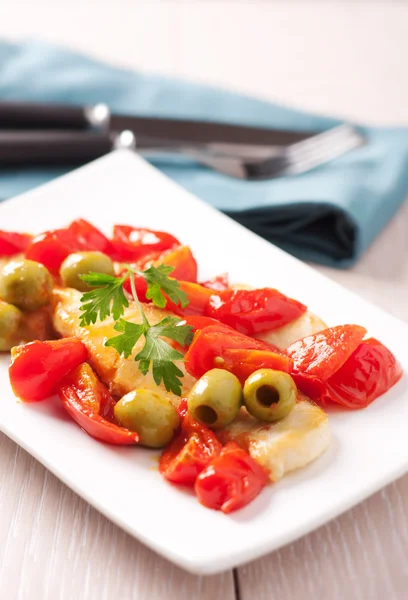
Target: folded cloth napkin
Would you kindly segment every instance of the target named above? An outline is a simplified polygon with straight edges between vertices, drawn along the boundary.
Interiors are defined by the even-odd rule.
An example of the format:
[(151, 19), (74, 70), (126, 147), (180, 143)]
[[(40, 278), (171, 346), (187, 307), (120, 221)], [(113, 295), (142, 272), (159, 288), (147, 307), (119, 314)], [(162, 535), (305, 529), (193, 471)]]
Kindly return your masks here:
[[(368, 139), (367, 145), (305, 174), (258, 182), (248, 182), (227, 177), (187, 161), (155, 162), (157, 167), (188, 190), (274, 243), (300, 258), (338, 267), (350, 266), (369, 245), (403, 202), (408, 192), (408, 133), (406, 129), (388, 128), (362, 128)], [(301, 130), (323, 130), (339, 124), (338, 120), (304, 113), (266, 102), (216, 89), (113, 67), (73, 52), (36, 42), (17, 44), (2, 42), (0, 46), (0, 99), (86, 104), (104, 102), (116, 113), (208, 120), (265, 127)], [(0, 199), (5, 199), (29, 189), (65, 172), (68, 169), (0, 169)]]

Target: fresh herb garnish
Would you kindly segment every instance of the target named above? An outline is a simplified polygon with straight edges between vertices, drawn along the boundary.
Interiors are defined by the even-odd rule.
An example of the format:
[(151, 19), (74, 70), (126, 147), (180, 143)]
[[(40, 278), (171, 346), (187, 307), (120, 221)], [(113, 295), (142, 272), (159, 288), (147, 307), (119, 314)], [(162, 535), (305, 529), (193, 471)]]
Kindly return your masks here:
[[(81, 277), (88, 285), (96, 287), (81, 297), (81, 326), (90, 325), (111, 315), (116, 322), (113, 328), (121, 334), (105, 341), (105, 345), (114, 348), (127, 359), (131, 355), (139, 339), (144, 336), (144, 345), (135, 357), (144, 376), (151, 366), (154, 380), (158, 386), (162, 381), (166, 389), (179, 396), (181, 395), (181, 379), (183, 372), (173, 363), (183, 359), (183, 355), (162, 338), (168, 338), (183, 346), (192, 340), (192, 327), (180, 324), (180, 319), (168, 316), (154, 326), (149, 323), (138, 298), (134, 278), (136, 274), (145, 278), (147, 285), (146, 297), (159, 307), (164, 308), (166, 304), (165, 294), (175, 303), (185, 307), (188, 303), (187, 295), (180, 288), (178, 281), (168, 277), (174, 268), (163, 264), (157, 267), (153, 266), (144, 271), (134, 271), (131, 267), (123, 277), (115, 277), (99, 273), (90, 273)], [(137, 324), (121, 319), (129, 303), (122, 285), (130, 278), (133, 298), (141, 314), (142, 322)]]

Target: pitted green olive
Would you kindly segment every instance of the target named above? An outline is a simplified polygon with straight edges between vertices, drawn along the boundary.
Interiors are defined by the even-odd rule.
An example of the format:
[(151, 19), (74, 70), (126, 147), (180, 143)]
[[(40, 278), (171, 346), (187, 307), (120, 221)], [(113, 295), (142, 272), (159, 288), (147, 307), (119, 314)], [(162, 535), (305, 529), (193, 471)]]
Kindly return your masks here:
[(222, 369), (212, 369), (203, 375), (195, 384), (189, 393), (187, 398), (188, 410), (196, 420), (213, 429), (221, 428), (229, 424), (238, 414), (242, 401), (242, 390), (240, 382), (234, 374)]
[(17, 343), (19, 327), (23, 316), (20, 310), (14, 306), (0, 300), (0, 351), (5, 351), (9, 350)]
[(283, 372), (270, 369), (259, 369), (250, 375), (246, 381), (244, 387), (244, 403), (249, 413), (258, 419), (269, 422), (273, 422), (281, 419), (286, 416), (292, 410), (296, 403), (297, 395), (297, 388), (295, 383), (291, 376)]
[(21, 309), (31, 311), (41, 308), (49, 303), (53, 286), (53, 279), (46, 267), (39, 263), (31, 260), (22, 259), (8, 262), (0, 272), (0, 298), (6, 302), (16, 306)]
[(114, 410), (114, 414), (116, 419), (120, 425), (138, 433), (140, 437), (140, 444), (154, 448), (160, 448), (166, 446), (171, 440), (179, 424), (179, 417), (177, 412), (173, 405), (159, 392), (154, 392), (144, 389), (139, 389), (128, 393), (117, 402)]
[(112, 260), (106, 255), (97, 251), (89, 251), (85, 252), (79, 252), (71, 254), (64, 260), (60, 268), (60, 274), (62, 282), (64, 286), (74, 288), (80, 291), (89, 291), (91, 288), (85, 282), (80, 279), (80, 276), (85, 275), (91, 272), (101, 273), (110, 275), (114, 275), (114, 268)]

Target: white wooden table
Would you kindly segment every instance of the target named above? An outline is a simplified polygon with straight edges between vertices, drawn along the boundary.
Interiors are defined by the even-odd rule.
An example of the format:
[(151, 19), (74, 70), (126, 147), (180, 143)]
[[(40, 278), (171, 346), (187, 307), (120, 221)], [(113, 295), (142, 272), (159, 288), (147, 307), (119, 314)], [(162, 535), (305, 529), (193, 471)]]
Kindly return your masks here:
[[(408, 125), (408, 79), (406, 61), (408, 46), (408, 3), (364, 0), (327, 2), (255, 0), (251, 2), (195, 0), (188, 2), (138, 2), (127, 0), (82, 3), (78, 1), (16, 0), (0, 4), (0, 37), (38, 36), (73, 46), (118, 63), (196, 79), (323, 112), (335, 113), (369, 122)], [(341, 517), (295, 543), (256, 562), (219, 576), (201, 578), (190, 575), (157, 556), (101, 516), (6, 437), (0, 434), (0, 599), (11, 600), (103, 599), (230, 600), (298, 600), (328, 599), (397, 600), (407, 599), (408, 565), (408, 476), (402, 478)], [(408, 322), (408, 204), (398, 214), (356, 267), (346, 272), (320, 268), (324, 273)]]

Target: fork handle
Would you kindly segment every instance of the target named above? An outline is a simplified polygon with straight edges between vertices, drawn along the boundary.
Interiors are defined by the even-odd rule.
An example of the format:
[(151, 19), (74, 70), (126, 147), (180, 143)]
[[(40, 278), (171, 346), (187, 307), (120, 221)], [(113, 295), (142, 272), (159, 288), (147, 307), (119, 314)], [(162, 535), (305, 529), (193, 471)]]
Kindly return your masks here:
[(45, 105), (37, 103), (17, 102), (8, 102), (0, 101), (0, 129), (29, 129), (34, 127), (37, 129), (83, 129), (89, 127), (90, 124), (86, 109), (78, 106), (61, 105), (55, 104)]

